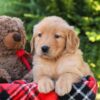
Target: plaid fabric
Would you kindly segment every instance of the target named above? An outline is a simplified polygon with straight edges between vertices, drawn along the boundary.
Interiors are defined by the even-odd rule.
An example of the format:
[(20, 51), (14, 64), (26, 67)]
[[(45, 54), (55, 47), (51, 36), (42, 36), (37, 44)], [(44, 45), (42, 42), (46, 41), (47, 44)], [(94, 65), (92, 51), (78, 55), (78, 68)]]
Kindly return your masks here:
[(35, 83), (28, 83), (22, 80), (19, 80), (15, 81), (13, 83), (9, 84), (0, 84), (0, 100), (39, 100), (37, 96), (38, 93), (37, 88), (37, 84)]
[(70, 93), (65, 95), (66, 96), (60, 97), (58, 98), (61, 100), (95, 100), (96, 94), (98, 89), (96, 80), (92, 77), (90, 76), (86, 76), (88, 77), (84, 77), (81, 81), (81, 82), (74, 84)]
[(96, 95), (97, 91), (97, 85), (96, 81), (93, 77), (89, 76), (85, 77), (81, 80), (82, 81), (78, 83), (73, 85), (72, 91), (68, 94), (64, 95), (66, 96), (58, 97), (57, 95), (54, 91), (50, 93), (47, 94), (39, 93), (37, 89), (37, 84), (33, 82), (31, 83), (27, 83), (27, 82), (23, 80), (19, 80), (15, 81), (12, 83), (4, 84), (0, 84), (0, 100), (95, 100)]

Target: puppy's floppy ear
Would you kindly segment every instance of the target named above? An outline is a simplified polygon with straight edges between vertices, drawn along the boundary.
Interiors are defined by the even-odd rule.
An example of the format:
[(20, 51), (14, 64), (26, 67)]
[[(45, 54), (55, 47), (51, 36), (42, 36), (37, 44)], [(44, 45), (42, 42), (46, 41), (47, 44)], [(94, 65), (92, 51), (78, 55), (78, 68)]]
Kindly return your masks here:
[(72, 29), (71, 29), (67, 31), (66, 38), (66, 49), (67, 53), (74, 53), (77, 48), (78, 50), (79, 45), (79, 41), (80, 42), (78, 37), (74, 30)]
[(31, 53), (34, 54), (35, 46), (34, 48), (35, 43), (35, 39), (36, 33), (35, 31), (37, 26), (36, 24), (33, 28), (33, 35), (30, 43), (31, 49)]
[(33, 35), (30, 43), (31, 48), (31, 52), (33, 55), (34, 52), (34, 48), (35, 50), (34, 45), (35, 39), (34, 41), (35, 37)]

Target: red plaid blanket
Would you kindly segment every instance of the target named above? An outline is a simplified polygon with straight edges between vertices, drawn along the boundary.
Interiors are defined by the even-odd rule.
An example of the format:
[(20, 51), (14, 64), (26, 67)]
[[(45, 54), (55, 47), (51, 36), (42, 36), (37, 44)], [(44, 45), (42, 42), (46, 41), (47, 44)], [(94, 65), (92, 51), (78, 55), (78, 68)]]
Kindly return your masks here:
[(89, 76), (82, 78), (82, 80), (78, 83), (73, 85), (72, 91), (68, 94), (66, 94), (66, 95), (62, 97), (58, 97), (56, 93), (53, 90), (52, 92), (47, 94), (39, 93), (37, 89), (37, 85), (38, 86), (35, 82), (29, 83), (25, 82), (27, 81), (21, 80), (17, 80), (11, 83), (1, 84), (0, 85), (0, 100), (95, 100), (96, 95), (97, 91), (97, 85), (96, 81), (93, 77)]

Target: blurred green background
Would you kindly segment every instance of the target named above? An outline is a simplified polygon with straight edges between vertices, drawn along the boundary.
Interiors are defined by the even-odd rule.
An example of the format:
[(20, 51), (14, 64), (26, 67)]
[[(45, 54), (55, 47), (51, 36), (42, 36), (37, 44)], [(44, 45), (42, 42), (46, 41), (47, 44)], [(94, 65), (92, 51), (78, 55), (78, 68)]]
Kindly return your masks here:
[[(63, 18), (70, 24), (74, 26), (80, 38), (81, 42), (80, 48), (81, 48), (84, 53), (84, 57), (85, 61), (87, 61), (95, 75), (96, 79), (97, 79), (99, 88), (100, 86), (100, 0), (0, 0), (0, 15), (4, 15), (15, 16), (20, 18), (24, 21), (27, 34), (27, 41), (26, 50), (30, 51), (29, 42), (30, 41), (32, 34), (32, 29), (34, 24), (35, 24), (43, 18), (43, 17), (53, 15), (61, 16)], [(100, 100), (100, 88), (97, 97), (98, 99), (99, 100)]]

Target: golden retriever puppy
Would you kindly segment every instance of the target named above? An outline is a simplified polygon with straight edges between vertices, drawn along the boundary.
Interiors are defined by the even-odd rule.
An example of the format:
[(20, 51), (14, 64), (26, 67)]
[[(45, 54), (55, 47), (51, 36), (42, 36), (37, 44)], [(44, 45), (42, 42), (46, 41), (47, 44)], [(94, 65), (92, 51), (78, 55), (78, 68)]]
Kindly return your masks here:
[(31, 41), (31, 51), (34, 52), (33, 60), (34, 60), (33, 64), (34, 64), (33, 72), (34, 82), (35, 80), (38, 84), (38, 88), (40, 92), (47, 93), (55, 89), (55, 91), (58, 95), (62, 96), (70, 92), (72, 88), (72, 84), (77, 82), (84, 76), (88, 75), (92, 75), (92, 73), (89, 68), (87, 64), (85, 63), (83, 59), (81, 50), (79, 50), (79, 39), (74, 30), (72, 26), (69, 25), (66, 21), (59, 17), (55, 16), (51, 16), (45, 18), (37, 24), (34, 28), (34, 32), (33, 37)]

